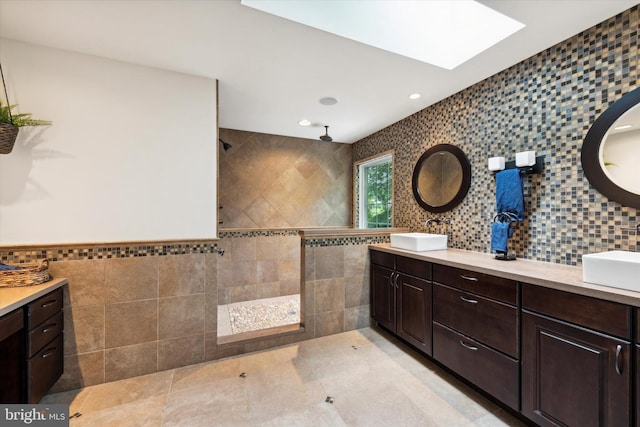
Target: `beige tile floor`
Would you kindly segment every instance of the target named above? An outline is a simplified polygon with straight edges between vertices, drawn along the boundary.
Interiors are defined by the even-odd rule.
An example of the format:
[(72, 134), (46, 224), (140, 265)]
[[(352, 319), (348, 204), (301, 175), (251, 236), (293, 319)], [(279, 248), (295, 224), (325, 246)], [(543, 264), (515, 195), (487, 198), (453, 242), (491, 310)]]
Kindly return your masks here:
[(366, 328), (264, 351), (157, 373), (46, 396), (41, 403), (62, 403), (70, 405), (70, 414), (79, 413), (83, 415), (71, 419), (70, 426), (386, 426), (483, 426), (523, 426), (518, 420), (387, 334), (374, 328)]

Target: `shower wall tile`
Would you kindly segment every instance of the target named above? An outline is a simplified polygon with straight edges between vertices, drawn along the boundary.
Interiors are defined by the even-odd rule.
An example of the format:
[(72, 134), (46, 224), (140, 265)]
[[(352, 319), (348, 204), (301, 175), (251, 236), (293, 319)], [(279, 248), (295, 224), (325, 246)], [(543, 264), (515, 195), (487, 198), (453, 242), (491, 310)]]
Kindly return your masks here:
[[(277, 260), (280, 254), (280, 239), (274, 238), (271, 236), (258, 236), (256, 239), (256, 260)], [(299, 239), (298, 242), (299, 245)]]
[[(256, 294), (257, 299), (270, 298), (282, 296), (287, 294), (281, 293), (281, 282), (266, 283), (268, 282), (261, 282), (256, 288)], [(297, 289), (295, 293), (299, 293), (300, 288), (300, 284), (298, 283)]]
[(300, 293), (301, 283), (299, 277), (295, 280), (284, 280), (279, 282), (279, 296), (292, 295)]
[(256, 261), (257, 265), (257, 282), (262, 283), (277, 282), (279, 270), (278, 269), (279, 261), (275, 260)]
[(347, 226), (351, 224), (351, 145), (296, 138), (228, 129), (220, 129), (220, 138), (233, 146), (229, 150), (219, 152), (219, 200), (223, 208), (218, 212), (225, 228), (252, 228), (256, 229), (330, 226)]
[(228, 288), (229, 296), (230, 303), (233, 303), (245, 301), (249, 301), (257, 299), (258, 290), (257, 292), (258, 285), (256, 284), (249, 285), (235, 286)]
[(257, 298), (279, 296), (295, 294), (300, 292), (301, 242), (299, 233), (294, 230), (249, 230), (247, 231), (224, 231), (220, 233), (219, 247), (225, 250), (225, 255), (219, 258), (217, 266), (218, 300), (219, 304), (226, 304), (253, 300)]

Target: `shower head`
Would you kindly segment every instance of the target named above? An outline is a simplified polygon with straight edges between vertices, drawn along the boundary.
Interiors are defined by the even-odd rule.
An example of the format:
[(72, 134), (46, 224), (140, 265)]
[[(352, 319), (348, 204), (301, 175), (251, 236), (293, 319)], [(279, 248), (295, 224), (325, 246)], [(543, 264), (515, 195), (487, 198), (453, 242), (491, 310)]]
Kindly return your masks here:
[(327, 142), (331, 142), (333, 139), (328, 134), (328, 125), (325, 125), (325, 134), (320, 136), (320, 140)]
[(226, 151), (232, 147), (232, 145), (223, 141), (222, 139), (219, 139), (219, 142), (222, 143), (224, 151)]

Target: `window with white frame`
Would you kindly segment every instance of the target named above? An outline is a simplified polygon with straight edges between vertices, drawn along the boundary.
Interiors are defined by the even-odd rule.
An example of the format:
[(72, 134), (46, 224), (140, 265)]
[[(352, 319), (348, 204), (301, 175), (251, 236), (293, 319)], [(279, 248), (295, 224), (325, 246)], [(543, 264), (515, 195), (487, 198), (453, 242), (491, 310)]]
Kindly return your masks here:
[(393, 166), (393, 153), (389, 152), (361, 162), (356, 163), (356, 223), (359, 228), (387, 228), (392, 226), (393, 188), (392, 184)]

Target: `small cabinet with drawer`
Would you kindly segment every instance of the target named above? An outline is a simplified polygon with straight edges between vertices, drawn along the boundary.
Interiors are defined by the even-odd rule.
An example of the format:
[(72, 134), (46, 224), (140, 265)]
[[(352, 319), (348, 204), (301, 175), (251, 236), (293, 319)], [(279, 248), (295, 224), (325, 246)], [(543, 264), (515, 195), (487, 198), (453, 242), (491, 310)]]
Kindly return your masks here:
[(522, 329), (522, 414), (542, 426), (631, 426), (632, 406), (631, 307), (622, 304), (531, 285), (522, 285), (523, 324)]
[(519, 410), (519, 336), (518, 283), (510, 280), (458, 268), (434, 264), (433, 269), (433, 357), (446, 366), (514, 409)]
[(383, 252), (371, 251), (371, 315), (379, 324), (414, 346), (425, 354), (431, 355), (431, 263), (406, 257), (399, 256)]
[(62, 374), (63, 370), (63, 290), (60, 288), (31, 302), (25, 306), (26, 345), (25, 398), (26, 403), (36, 403), (43, 397)]

